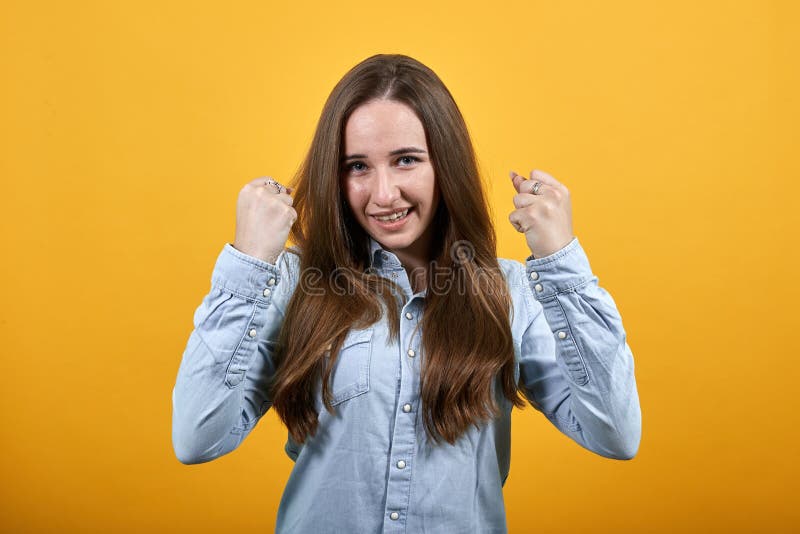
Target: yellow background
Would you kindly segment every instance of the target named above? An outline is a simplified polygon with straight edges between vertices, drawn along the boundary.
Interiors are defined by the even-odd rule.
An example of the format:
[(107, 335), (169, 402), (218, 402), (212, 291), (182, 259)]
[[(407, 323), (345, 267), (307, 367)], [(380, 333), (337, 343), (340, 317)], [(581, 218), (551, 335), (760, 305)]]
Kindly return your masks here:
[(261, 175), (288, 180), (307, 149), (323, 103), (336, 81), (355, 63), (378, 52), (410, 54), (435, 70), (454, 94), (469, 125), (490, 190), (500, 241), (499, 256), (522, 260), (528, 255), (524, 238), (507, 222), (514, 192), (506, 173), (543, 169), (567, 185), (572, 193), (574, 228), (601, 283), (617, 301), (633, 352), (643, 415), (643, 436), (638, 456), (627, 462), (604, 459), (571, 442), (530, 407), (514, 414), (512, 468), (504, 491), (510, 532), (789, 532), (798, 521), (797, 387), (798, 377), (798, 166), (798, 8), (790, 1), (440, 2), (35, 2), (16, 0), (0, 6), (2, 281), (2, 377), (0, 530), (7, 532), (272, 532), (280, 496), (292, 464), (283, 451), (287, 431), (271, 411), (238, 450), (206, 465), (184, 466), (171, 449), (171, 391), (196, 308), (209, 288), (212, 267), (223, 245), (234, 239), (236, 195), (245, 182)]

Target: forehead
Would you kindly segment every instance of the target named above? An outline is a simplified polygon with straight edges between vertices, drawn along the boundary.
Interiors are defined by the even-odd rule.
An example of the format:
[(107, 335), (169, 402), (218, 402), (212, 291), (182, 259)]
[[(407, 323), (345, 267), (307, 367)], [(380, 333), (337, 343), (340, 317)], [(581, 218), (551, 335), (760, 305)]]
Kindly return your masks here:
[(345, 129), (345, 149), (348, 153), (357, 152), (381, 151), (385, 148), (390, 150), (399, 146), (413, 145), (426, 148), (424, 128), (421, 122), (412, 109), (405, 104), (393, 101), (379, 100), (363, 104), (354, 110), (348, 119)]

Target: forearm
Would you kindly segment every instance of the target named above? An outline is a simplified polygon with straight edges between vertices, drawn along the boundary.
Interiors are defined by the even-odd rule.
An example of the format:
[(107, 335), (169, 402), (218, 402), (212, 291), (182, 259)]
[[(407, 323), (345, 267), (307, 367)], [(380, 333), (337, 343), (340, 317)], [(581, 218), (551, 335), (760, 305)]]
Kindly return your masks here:
[(256, 261), (226, 245), (215, 264), (211, 290), (194, 314), (194, 326), (182, 358), (172, 395), (173, 409), (172, 439), (176, 456), (184, 463), (199, 463), (211, 460), (235, 450), (271, 405), (267, 396), (268, 382), (274, 373), (273, 358), (290, 282), (280, 280), (289, 273), (275, 265)]
[[(634, 371), (634, 362), (618, 310), (610, 294), (598, 285), (598, 278), (593, 275), (584, 252), (576, 239), (563, 249), (546, 258), (526, 260), (525, 274), (530, 290), (528, 302), (531, 316), (525, 351), (545, 354), (540, 359), (523, 362), (528, 368), (524, 370), (531, 397), (552, 423), (582, 446), (606, 457), (622, 459), (632, 458), (637, 452), (641, 434), (641, 415)], [(549, 354), (555, 354), (554, 360), (549, 361)]]

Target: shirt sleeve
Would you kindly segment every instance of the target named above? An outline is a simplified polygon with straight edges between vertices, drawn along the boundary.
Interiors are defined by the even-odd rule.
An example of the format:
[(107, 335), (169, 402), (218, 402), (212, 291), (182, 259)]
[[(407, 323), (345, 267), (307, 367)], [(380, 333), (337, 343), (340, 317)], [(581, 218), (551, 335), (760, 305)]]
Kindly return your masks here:
[(285, 248), (273, 264), (248, 255), (226, 243), (218, 257), (212, 274), (210, 290), (194, 313), (192, 330), (184, 351), (172, 393), (172, 444), (177, 458), (186, 465), (207, 462), (234, 450), (242, 442), (271, 405), (266, 391), (275, 371), (273, 360), (286, 306), (296, 284), (299, 259)]
[(616, 304), (609, 293), (598, 285), (598, 278), (592, 273), (588, 259), (578, 240), (575, 236), (570, 243), (560, 250), (543, 258), (528, 257), (524, 265), (517, 261), (524, 277), (521, 283), (527, 310), (527, 325), (521, 340), (520, 375), (530, 404), (543, 413), (563, 433), (585, 448), (605, 457), (616, 459), (632, 459), (638, 451), (641, 434), (641, 414), (634, 370), (633, 358)]

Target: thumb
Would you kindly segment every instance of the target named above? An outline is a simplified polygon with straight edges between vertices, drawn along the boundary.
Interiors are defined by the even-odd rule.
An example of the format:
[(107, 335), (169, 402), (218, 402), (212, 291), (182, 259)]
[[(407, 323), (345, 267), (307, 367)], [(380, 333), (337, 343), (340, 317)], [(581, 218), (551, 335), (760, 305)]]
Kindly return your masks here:
[(523, 176), (519, 175), (513, 171), (510, 171), (510, 177), (512, 181), (512, 184), (517, 192), (520, 193), (521, 191), (521, 185), (527, 180)]

